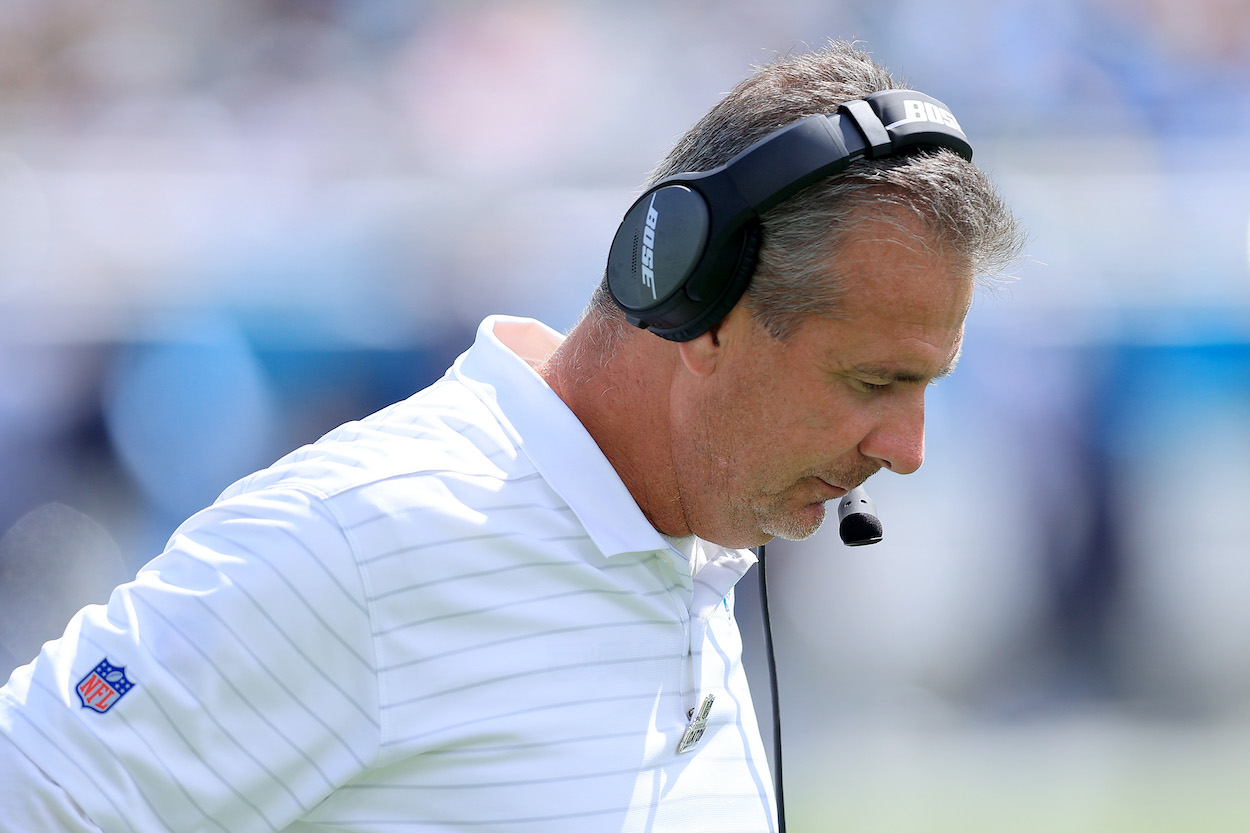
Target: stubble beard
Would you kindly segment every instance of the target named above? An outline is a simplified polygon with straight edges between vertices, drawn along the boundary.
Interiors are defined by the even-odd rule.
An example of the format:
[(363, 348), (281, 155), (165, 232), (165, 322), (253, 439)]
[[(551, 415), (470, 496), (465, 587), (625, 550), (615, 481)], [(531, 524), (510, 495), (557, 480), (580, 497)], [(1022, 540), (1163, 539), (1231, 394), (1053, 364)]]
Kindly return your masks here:
[[(796, 506), (786, 500), (787, 492), (758, 501), (755, 507), (757, 526), (762, 532), (770, 536), (792, 541), (799, 541), (811, 537), (821, 528), (828, 515), (828, 507), (830, 503), (836, 504), (841, 498), (831, 499), (827, 501)], [(861, 466), (832, 475), (833, 481), (853, 486), (861, 484), (880, 468), (875, 465), (866, 464)]]
[[(822, 526), (827, 514), (825, 504), (819, 504), (819, 514), (814, 520), (801, 517), (798, 510), (776, 505), (759, 509), (758, 514), (758, 527), (763, 533), (772, 537), (792, 541), (801, 541), (814, 535)], [(802, 510), (810, 510), (813, 505), (807, 505)]]

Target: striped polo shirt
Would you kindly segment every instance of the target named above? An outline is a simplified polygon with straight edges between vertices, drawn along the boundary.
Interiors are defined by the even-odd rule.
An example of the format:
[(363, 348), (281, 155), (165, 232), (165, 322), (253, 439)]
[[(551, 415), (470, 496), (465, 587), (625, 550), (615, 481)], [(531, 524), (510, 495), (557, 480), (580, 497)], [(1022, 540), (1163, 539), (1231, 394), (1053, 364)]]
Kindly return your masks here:
[(436, 384), (368, 418), (341, 427), (238, 483), (176, 530), (166, 550), (102, 605), (80, 610), (64, 634), (0, 688), (0, 730), (104, 831), (496, 831), (500, 833), (627, 831), (758, 833), (776, 828), (770, 777), (740, 657), (732, 588), (754, 561), (753, 554), (694, 540), (683, 553), (654, 530), (583, 426), (531, 367), (558, 344), (559, 335), (536, 321), (498, 316), (483, 321), (475, 343)]

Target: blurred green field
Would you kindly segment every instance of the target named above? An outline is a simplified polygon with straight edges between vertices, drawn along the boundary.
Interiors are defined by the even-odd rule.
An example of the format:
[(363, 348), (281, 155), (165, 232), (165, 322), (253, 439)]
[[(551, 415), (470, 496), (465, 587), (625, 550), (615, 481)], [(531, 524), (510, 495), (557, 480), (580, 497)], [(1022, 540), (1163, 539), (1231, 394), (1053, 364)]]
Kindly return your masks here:
[(823, 756), (814, 748), (805, 748), (801, 775), (787, 759), (787, 825), (790, 833), (1120, 833), (1245, 833), (1250, 830), (1250, 722), (1183, 724), (1136, 723), (1113, 715), (1002, 726), (956, 726), (860, 731), (825, 737), (830, 744)]

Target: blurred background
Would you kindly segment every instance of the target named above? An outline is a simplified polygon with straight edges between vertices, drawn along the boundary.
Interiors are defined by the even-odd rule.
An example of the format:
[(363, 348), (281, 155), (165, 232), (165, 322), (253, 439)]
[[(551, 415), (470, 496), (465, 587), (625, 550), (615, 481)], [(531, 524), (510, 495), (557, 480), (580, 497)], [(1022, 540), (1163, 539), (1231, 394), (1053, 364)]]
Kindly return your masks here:
[[(1015, 282), (977, 298), (959, 371), (931, 391), (927, 464), (912, 478), (877, 478), (874, 493), (888, 536), (877, 548), (843, 549), (834, 530), (768, 551), (785, 727), (788, 812), (791, 831), (1243, 831), (1250, 828), (1250, 364), (1250, 7), (1239, 0), (885, 0), (424, 2), (420, 0), (111, 0), (0, 0), (0, 678), (160, 550), (175, 525), (240, 477), (339, 424), (406, 396), (439, 376), (486, 313), (534, 314), (560, 330), (571, 326), (600, 274), (611, 234), (644, 176), (677, 136), (758, 62), (833, 38), (854, 39), (902, 76), (950, 104), (1033, 239)], [(740, 591), (743, 622), (752, 623), (754, 598)]]

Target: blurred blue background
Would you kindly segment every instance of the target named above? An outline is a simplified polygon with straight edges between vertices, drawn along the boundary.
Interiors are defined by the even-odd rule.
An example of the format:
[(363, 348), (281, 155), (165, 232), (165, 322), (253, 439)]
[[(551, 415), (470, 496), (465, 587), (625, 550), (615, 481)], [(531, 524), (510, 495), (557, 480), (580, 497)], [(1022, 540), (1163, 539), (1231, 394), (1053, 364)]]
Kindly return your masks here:
[(886, 0), (421, 2), (417, 0), (112, 0), (2, 0), (0, 21), (0, 675), (31, 658), (81, 604), (99, 601), (158, 551), (175, 525), (235, 480), (345, 420), (362, 416), (436, 379), (489, 312), (534, 315), (561, 329), (571, 326), (596, 281), (619, 215), (669, 144), (757, 62), (833, 38), (857, 39), (883, 63), (952, 106), (1033, 239), (1015, 282), (977, 298), (959, 371), (931, 391), (928, 462), (915, 477), (875, 479), (887, 540), (870, 550), (842, 549), (833, 531), (769, 549), (787, 742), (788, 815), (792, 831), (1229, 831), (1250, 829), (1250, 353), (1250, 6), (1237, 0)]

